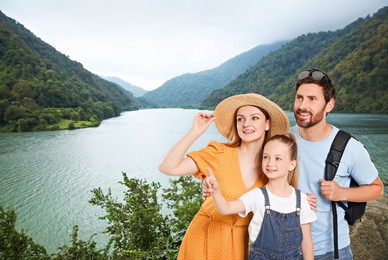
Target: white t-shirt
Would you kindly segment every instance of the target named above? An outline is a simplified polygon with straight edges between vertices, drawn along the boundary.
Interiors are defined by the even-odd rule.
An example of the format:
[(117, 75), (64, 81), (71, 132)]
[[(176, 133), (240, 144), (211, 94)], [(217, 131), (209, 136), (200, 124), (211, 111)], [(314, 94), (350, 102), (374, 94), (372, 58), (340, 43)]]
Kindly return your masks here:
[[(264, 216), (265, 206), (265, 199), (263, 194), (260, 188), (255, 188), (250, 191), (246, 193), (239, 198), (244, 204), (247, 212), (241, 213), (238, 214), (242, 217), (246, 217), (249, 212), (253, 212), (254, 215), (249, 225), (248, 229), (249, 233), (250, 243), (254, 243), (260, 231)], [(277, 196), (273, 194), (267, 189), (268, 194), (271, 208), (273, 210), (282, 213), (290, 213), (296, 211), (296, 193), (294, 188), (292, 188), (291, 196), (286, 198)], [(301, 206), (300, 223), (302, 224), (311, 223), (317, 219), (315, 212), (311, 210), (310, 206), (307, 200), (306, 194), (301, 192)]]

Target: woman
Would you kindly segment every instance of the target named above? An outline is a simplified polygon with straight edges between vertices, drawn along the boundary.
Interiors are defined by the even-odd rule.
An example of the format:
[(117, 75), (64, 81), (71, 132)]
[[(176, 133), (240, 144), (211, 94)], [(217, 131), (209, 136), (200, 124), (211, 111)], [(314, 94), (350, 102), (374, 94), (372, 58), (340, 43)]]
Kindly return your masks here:
[[(273, 102), (258, 94), (251, 93), (229, 97), (218, 104), (213, 115), (200, 113), (195, 117), (192, 127), (189, 131), (170, 151), (160, 165), (159, 170), (166, 175), (176, 176), (191, 175), (202, 179), (207, 176), (206, 168), (210, 167), (218, 181), (219, 187), (227, 200), (235, 200), (248, 191), (256, 187), (260, 187), (266, 184), (268, 180), (260, 169), (263, 145), (267, 139), (274, 135), (288, 132), (289, 126), (288, 118), (282, 109)], [(179, 251), (178, 259), (248, 259), (248, 225), (251, 218), (243, 218), (236, 214), (223, 216), (216, 210), (211, 197), (204, 202), (199, 211), (193, 219), (187, 230)], [(226, 145), (212, 140), (208, 146), (198, 151), (191, 152), (185, 157), (187, 151), (194, 141), (204, 133), (213, 121), (220, 133), (230, 141)]]

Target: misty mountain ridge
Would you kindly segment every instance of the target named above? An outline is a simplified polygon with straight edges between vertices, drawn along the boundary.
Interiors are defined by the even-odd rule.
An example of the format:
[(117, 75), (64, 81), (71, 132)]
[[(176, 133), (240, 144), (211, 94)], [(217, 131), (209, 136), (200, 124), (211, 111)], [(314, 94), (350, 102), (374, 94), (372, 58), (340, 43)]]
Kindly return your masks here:
[(198, 107), (202, 100), (213, 91), (222, 87), (252, 66), (256, 64), (260, 59), (272, 51), (280, 48), (286, 41), (282, 41), (273, 44), (256, 46), (256, 47), (235, 57), (230, 59), (214, 69), (210, 69), (195, 73), (187, 73), (170, 79), (157, 89), (148, 92), (142, 97), (161, 107)]
[(271, 99), (285, 110), (289, 110), (293, 107), (294, 93), (293, 88), (297, 80), (298, 73), (309, 68), (320, 68), (329, 74), (333, 78), (337, 91), (337, 97), (334, 112), (363, 113), (388, 113), (388, 69), (388, 42), (387, 38), (388, 32), (388, 7), (384, 7), (373, 15), (358, 19), (344, 28), (334, 31), (304, 34), (285, 44), (279, 49), (260, 59), (257, 64), (243, 73), (223, 87), (215, 91), (201, 102), (201, 108), (212, 109), (223, 99), (232, 95), (252, 92), (261, 94)]
[(101, 76), (100, 74), (100, 77), (104, 79), (114, 83), (129, 91), (136, 97), (140, 97), (147, 93), (148, 91), (140, 87), (133, 85), (130, 83), (118, 77), (112, 76)]
[[(148, 92), (142, 97), (157, 107), (178, 107), (212, 109), (223, 99), (232, 95), (253, 92), (266, 96), (277, 103), (285, 110), (291, 109), (293, 104), (293, 88), (298, 72), (313, 67), (321, 68), (333, 77), (338, 91), (338, 97), (334, 111), (341, 112), (372, 113), (388, 113), (388, 100), (386, 68), (388, 67), (387, 42), (385, 35), (388, 35), (387, 26), (387, 7), (381, 9), (372, 16), (357, 19), (342, 29), (315, 33), (307, 33), (290, 40), (275, 44), (272, 50), (260, 50), (263, 46), (259, 46), (225, 62), (217, 68), (196, 73), (187, 73), (171, 79), (157, 89)], [(241, 66), (234, 71), (229, 69), (239, 65)], [(253, 51), (264, 51), (258, 55)], [(238, 72), (240, 68), (242, 72)]]

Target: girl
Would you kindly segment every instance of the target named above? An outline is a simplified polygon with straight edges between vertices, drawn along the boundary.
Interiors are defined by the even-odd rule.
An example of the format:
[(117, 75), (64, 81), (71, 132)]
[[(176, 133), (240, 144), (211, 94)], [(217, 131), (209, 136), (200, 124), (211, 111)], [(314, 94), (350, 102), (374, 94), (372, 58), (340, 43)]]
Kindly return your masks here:
[(238, 200), (227, 201), (221, 193), (222, 187), (219, 187), (217, 180), (210, 169), (207, 169), (209, 176), (204, 180), (203, 185), (206, 190), (212, 194), (213, 201), (218, 211), (223, 215), (238, 214), (244, 218), (249, 212), (253, 212), (254, 215), (249, 225), (250, 251), (249, 259), (301, 259), (300, 251), (302, 251), (303, 259), (314, 259), (314, 252), (310, 229), (310, 223), (316, 219), (315, 212), (311, 210), (305, 194), (296, 189), (298, 180), (297, 161), (297, 148), (295, 140), (291, 134), (285, 134), (272, 136), (265, 145), (262, 157), (262, 170), (269, 180), (267, 184), (261, 188), (255, 188), (243, 195)]

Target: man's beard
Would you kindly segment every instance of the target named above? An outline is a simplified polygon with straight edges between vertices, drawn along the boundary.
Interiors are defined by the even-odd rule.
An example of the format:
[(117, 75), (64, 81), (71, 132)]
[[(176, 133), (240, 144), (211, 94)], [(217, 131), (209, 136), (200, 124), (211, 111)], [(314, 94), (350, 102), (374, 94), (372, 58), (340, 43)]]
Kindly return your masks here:
[[(302, 128), (308, 128), (313, 126), (319, 123), (323, 120), (325, 113), (325, 108), (324, 108), (320, 111), (314, 116), (313, 115), (311, 112), (306, 109), (298, 109), (295, 111), (294, 109), (294, 114), (296, 121), (297, 125)], [(309, 121), (303, 120), (299, 120), (298, 118), (298, 114), (301, 113), (308, 114), (310, 115), (310, 119)]]

